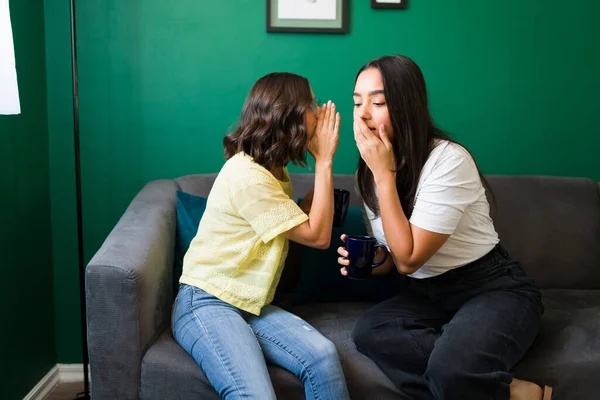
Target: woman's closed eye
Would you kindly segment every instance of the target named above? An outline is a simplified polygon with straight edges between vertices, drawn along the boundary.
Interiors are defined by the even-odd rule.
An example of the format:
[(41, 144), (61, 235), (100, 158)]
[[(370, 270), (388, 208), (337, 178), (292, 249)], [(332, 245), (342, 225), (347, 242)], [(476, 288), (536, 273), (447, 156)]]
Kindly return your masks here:
[[(384, 106), (387, 104), (384, 102), (373, 102), (372, 104), (377, 107)], [(360, 103), (354, 103), (354, 107), (356, 108), (362, 106), (362, 104)]]

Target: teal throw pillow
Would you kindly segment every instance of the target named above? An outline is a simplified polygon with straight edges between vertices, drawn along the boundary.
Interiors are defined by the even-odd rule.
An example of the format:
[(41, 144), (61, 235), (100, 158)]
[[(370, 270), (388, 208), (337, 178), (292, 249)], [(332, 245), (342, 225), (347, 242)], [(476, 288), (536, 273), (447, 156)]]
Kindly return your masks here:
[(206, 208), (207, 198), (197, 196), (181, 191), (176, 191), (177, 200), (177, 204), (176, 208), (177, 218), (175, 258), (173, 279), (174, 291), (177, 292), (179, 279), (182, 273), (183, 259), (189, 247), (191, 242), (197, 233), (198, 227), (201, 219)]

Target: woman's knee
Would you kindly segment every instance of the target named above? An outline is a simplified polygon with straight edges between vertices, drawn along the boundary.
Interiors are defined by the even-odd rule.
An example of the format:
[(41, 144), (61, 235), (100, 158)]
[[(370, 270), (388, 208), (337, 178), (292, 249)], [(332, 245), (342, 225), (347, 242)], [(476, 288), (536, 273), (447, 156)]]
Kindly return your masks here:
[(348, 395), (345, 380), (344, 374), (336, 347), (330, 340), (323, 336), (319, 336), (321, 338), (312, 340), (311, 347), (304, 350), (308, 352), (300, 355), (302, 367), (298, 376), (304, 383), (306, 390), (312, 392), (313, 396), (306, 396), (311, 398), (332, 399), (349, 399)]
[[(313, 376), (319, 376), (338, 373), (341, 373), (340, 368), (341, 363), (339, 357), (336, 347), (330, 340), (323, 336), (319, 336), (318, 338), (313, 338), (311, 341), (309, 346), (303, 346), (303, 348), (299, 348), (296, 356), (298, 360), (303, 366), (303, 370), (302, 374), (307, 374), (306, 377)], [(300, 376), (304, 381), (304, 376)]]
[(333, 361), (338, 362), (339, 358), (338, 355), (337, 350), (333, 342), (321, 335), (320, 338), (312, 341), (312, 347), (309, 351), (309, 353), (305, 355), (306, 359), (312, 364), (325, 363)]
[(362, 314), (357, 320), (354, 326), (352, 333), (352, 338), (354, 342), (356, 347), (360, 352), (364, 353), (368, 353), (370, 349), (373, 342), (373, 331), (374, 327), (373, 320), (369, 314)]
[(399, 346), (404, 346), (411, 343), (410, 335), (408, 331), (404, 329), (401, 317), (387, 320), (383, 320), (376, 315), (365, 314), (358, 318), (353, 329), (352, 337), (356, 347), (362, 353), (373, 356), (381, 352), (388, 353), (391, 346), (395, 348)]

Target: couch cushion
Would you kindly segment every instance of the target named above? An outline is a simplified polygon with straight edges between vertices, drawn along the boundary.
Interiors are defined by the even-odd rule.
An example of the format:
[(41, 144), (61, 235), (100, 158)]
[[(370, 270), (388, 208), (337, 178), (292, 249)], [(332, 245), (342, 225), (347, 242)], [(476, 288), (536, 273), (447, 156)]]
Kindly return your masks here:
[(577, 178), (510, 176), (489, 176), (488, 178), (497, 199), (497, 208), (493, 211), (494, 222), (502, 243), (515, 259), (521, 261), (525, 270), (542, 288), (577, 289), (600, 289), (600, 191), (597, 183), (587, 179)]
[[(180, 190), (199, 196), (207, 197), (216, 178), (217, 174), (213, 173), (211, 174), (195, 174), (183, 176), (174, 180)], [(289, 175), (291, 177), (293, 188), (295, 198), (304, 196), (308, 192), (314, 187), (314, 174), (310, 173), (294, 173)], [(350, 206), (361, 206), (360, 200), (356, 193), (354, 182), (354, 175), (348, 174), (334, 174), (334, 187), (350, 191)]]
[[(349, 190), (350, 196), (349, 206), (360, 206), (361, 204), (360, 199), (356, 192), (354, 175), (348, 174), (333, 174), (333, 180), (334, 188)], [(315, 177), (314, 174), (300, 174), (291, 174), (290, 178), (292, 182), (295, 197), (302, 197), (314, 187), (314, 181)]]
[(204, 197), (208, 197), (208, 195), (216, 178), (217, 174), (202, 174), (188, 175), (177, 178), (175, 181), (179, 189), (185, 192), (198, 196)]
[(383, 373), (372, 360), (357, 351), (351, 336), (356, 319), (365, 311), (374, 305), (372, 303), (340, 302), (338, 303), (324, 303), (317, 305), (304, 305), (295, 307), (290, 311), (304, 319), (335, 344), (340, 357), (347, 383), (351, 399), (405, 399), (397, 390), (394, 385)]
[(157, 400), (162, 399), (185, 400), (192, 398), (220, 400), (220, 398), (209, 383), (205, 376), (192, 357), (187, 354), (175, 341), (169, 327), (148, 350), (142, 359), (141, 372), (141, 378), (140, 399), (145, 400), (153, 399)]
[(587, 399), (594, 393), (600, 393), (600, 326), (600, 292), (593, 290), (543, 290), (543, 300), (545, 309), (539, 334), (529, 352), (514, 369), (515, 376), (542, 384), (553, 386), (555, 398), (566, 400)]
[[(574, 400), (588, 398), (591, 393), (600, 393), (600, 380), (598, 374), (600, 365), (600, 292), (593, 290), (543, 290), (543, 299), (545, 309), (539, 334), (530, 350), (513, 370), (514, 375), (518, 378), (530, 380), (539, 384), (553, 385), (555, 398), (566, 400)], [(367, 303), (326, 303), (317, 307), (308, 305), (291, 309), (298, 315), (302, 317), (327, 337), (335, 343), (341, 358), (352, 398), (399, 398), (394, 386), (375, 365), (372, 361), (358, 352), (350, 336), (355, 319), (371, 305)]]
[[(597, 291), (573, 290), (543, 290), (545, 310), (540, 331), (531, 349), (513, 370), (515, 377), (553, 386), (555, 397), (565, 400), (586, 398), (591, 393), (600, 393), (600, 382), (598, 375), (600, 364), (600, 302), (600, 296)], [(357, 317), (373, 304), (344, 302), (296, 306), (290, 310), (305, 319), (335, 344), (339, 353), (352, 399), (402, 399), (392, 383), (370, 359), (357, 351), (350, 335)], [(141, 398), (145, 400), (152, 399), (184, 399), (193, 398), (219, 399), (196, 363), (174, 340), (171, 333), (167, 330), (148, 351), (143, 360)], [(278, 398), (304, 399), (302, 383), (289, 372), (276, 367), (268, 367)]]
[[(146, 353), (142, 361), (141, 372), (141, 385), (140, 396), (141, 400), (187, 400), (191, 399), (220, 400), (219, 396), (213, 388), (206, 377), (193, 358), (184, 351), (174, 339), (169, 327), (159, 338)], [(278, 398), (295, 399), (304, 399), (304, 392), (302, 382), (289, 372), (281, 368), (269, 366), (269, 371)]]
[[(356, 318), (365, 310), (373, 305), (369, 303), (326, 303), (316, 307), (308, 305), (299, 307), (293, 310), (335, 343), (341, 359), (351, 398), (360, 400), (365, 399), (403, 399), (392, 384), (371, 360), (357, 351), (351, 338), (351, 334)], [(162, 334), (156, 343), (152, 345), (143, 358), (142, 369), (141, 400), (185, 399), (196, 398), (219, 400), (218, 396), (197, 364), (175, 341), (169, 328)], [(287, 371), (277, 367), (269, 366), (270, 375), (278, 398), (292, 400), (305, 398), (303, 386), (300, 380)]]
[[(497, 202), (492, 212), (495, 225), (501, 240), (512, 256), (521, 261), (525, 270), (544, 288), (583, 289), (600, 289), (600, 204), (600, 188), (597, 182), (588, 179), (538, 176), (503, 176), (491, 175), (486, 177), (492, 186)], [(181, 190), (200, 196), (207, 196), (217, 174), (186, 175), (175, 180)], [(334, 187), (350, 190), (350, 206), (357, 206), (361, 204), (355, 189), (354, 174), (334, 174)], [(291, 174), (295, 196), (302, 196), (314, 186), (314, 174)], [(566, 274), (564, 265), (570, 265)]]

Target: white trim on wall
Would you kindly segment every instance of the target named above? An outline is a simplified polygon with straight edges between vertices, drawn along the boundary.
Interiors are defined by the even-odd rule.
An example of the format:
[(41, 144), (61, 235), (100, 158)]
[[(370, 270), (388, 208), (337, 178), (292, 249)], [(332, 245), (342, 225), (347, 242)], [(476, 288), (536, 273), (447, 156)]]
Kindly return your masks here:
[(47, 373), (29, 393), (25, 396), (23, 400), (43, 400), (51, 391), (54, 387), (60, 383), (83, 382), (83, 364), (57, 364)]
[(58, 367), (54, 366), (38, 383), (24, 398), (23, 400), (43, 400), (50, 392), (60, 381)]
[(64, 382), (68, 383), (75, 382), (83, 382), (83, 364), (57, 364), (59, 371), (60, 382), (62, 383)]

